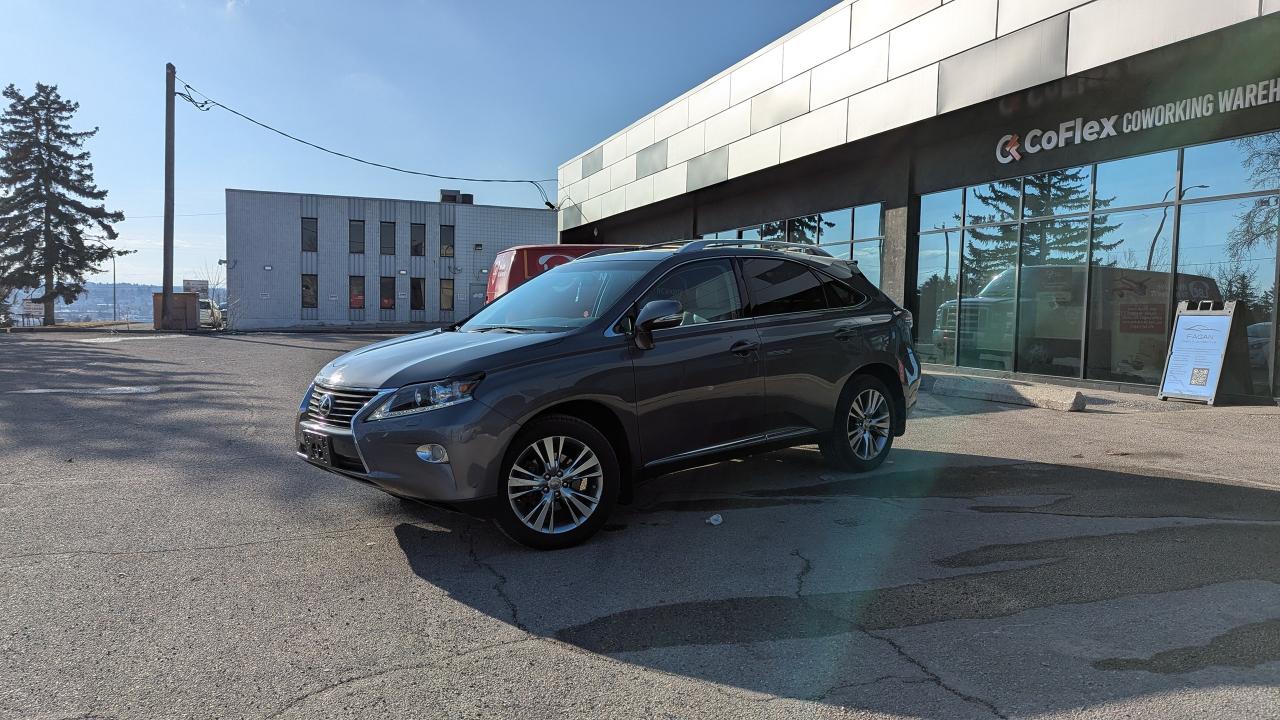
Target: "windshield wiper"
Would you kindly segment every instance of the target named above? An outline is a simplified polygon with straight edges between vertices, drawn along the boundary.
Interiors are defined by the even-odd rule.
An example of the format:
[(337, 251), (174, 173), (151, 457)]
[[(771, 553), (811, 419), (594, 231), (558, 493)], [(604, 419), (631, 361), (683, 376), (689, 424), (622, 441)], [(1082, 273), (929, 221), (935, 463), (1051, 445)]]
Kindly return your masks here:
[(484, 332), (495, 331), (515, 333), (519, 333), (538, 332), (538, 328), (518, 326), (493, 325), (480, 327), (470, 331), (473, 332)]

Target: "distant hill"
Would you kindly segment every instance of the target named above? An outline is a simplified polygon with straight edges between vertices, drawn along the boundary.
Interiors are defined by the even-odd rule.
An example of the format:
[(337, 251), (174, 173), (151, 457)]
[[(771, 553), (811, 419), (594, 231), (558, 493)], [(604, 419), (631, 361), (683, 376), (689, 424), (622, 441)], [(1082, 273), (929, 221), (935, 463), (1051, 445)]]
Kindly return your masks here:
[[(76, 321), (87, 319), (91, 320), (112, 319), (112, 284), (106, 283), (88, 282), (86, 286), (86, 292), (69, 305), (65, 305), (60, 301), (55, 301), (55, 313), (61, 318)], [(119, 282), (116, 286), (117, 316), (145, 320), (152, 319), (152, 294), (161, 291), (161, 286)], [(39, 295), (41, 291), (25, 291), (12, 294), (9, 299), (15, 313), (19, 311), (19, 303), (26, 297)], [(213, 291), (214, 301), (225, 302), (225, 287)], [(175, 291), (182, 290), (178, 286)]]

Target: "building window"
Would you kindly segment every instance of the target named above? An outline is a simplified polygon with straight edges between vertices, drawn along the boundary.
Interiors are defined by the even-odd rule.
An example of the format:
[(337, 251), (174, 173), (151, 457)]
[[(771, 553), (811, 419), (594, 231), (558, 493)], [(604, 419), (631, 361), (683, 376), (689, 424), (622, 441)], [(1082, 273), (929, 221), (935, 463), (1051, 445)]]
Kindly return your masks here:
[(396, 277), (380, 277), (380, 310), (395, 309), (396, 301)]
[(455, 257), (455, 227), (452, 225), (442, 225), (440, 228), (440, 257)]
[(301, 299), (303, 308), (318, 308), (318, 279), (317, 275), (311, 274), (303, 274), (301, 277)]
[(1275, 388), (1277, 240), (1280, 224), (1280, 173), (1272, 159), (1280, 154), (1280, 133), (1270, 133), (949, 190), (921, 196), (917, 260), (917, 348), (926, 361), (1044, 374), (1146, 384), (1160, 382), (1175, 303), (1184, 300), (1236, 301), (1244, 304), (1254, 391), (1259, 394)]
[(301, 250), (304, 252), (318, 252), (318, 222), (316, 218), (309, 218), (305, 217), (301, 219)]
[(451, 278), (442, 278), (440, 281), (440, 307), (441, 311), (454, 311), (454, 280)]
[(418, 311), (425, 310), (426, 279), (421, 277), (415, 277), (410, 279), (410, 309)]
[(392, 256), (396, 255), (395, 244), (395, 234), (396, 222), (380, 222), (379, 232), (380, 254)]
[(363, 220), (349, 220), (349, 253), (354, 254), (363, 254), (365, 251), (365, 226)]
[(425, 224), (414, 223), (410, 225), (410, 256), (425, 256), (427, 243), (426, 234), (426, 228)]
[(349, 309), (364, 309), (365, 305), (365, 291), (364, 284), (365, 280), (364, 276), (349, 276)]

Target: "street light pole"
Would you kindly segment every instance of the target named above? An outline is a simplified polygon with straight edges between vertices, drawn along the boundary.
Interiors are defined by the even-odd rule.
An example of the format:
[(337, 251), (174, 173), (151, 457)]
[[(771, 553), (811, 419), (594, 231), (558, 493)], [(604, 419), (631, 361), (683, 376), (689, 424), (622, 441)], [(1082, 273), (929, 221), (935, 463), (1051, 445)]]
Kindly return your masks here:
[[(1153, 263), (1155, 247), (1166, 223), (1168, 214), (1169, 206), (1165, 205), (1162, 212), (1162, 218), (1154, 234), (1149, 250), (1148, 258), (1146, 266), (1146, 270), (1150, 271)], [(1195, 185), (1184, 188), (1178, 197), (1179, 201), (1185, 198), (1185, 194), (1192, 189), (1206, 189), (1210, 186), (1201, 184), (1202, 185)], [(1162, 197), (1162, 203), (1166, 202), (1170, 194), (1176, 189), (1176, 185), (1167, 190)]]
[(118, 320), (117, 311), (117, 289), (116, 266), (116, 255), (113, 249), (111, 257), (113, 272), (113, 296), (113, 324)]
[(175, 97), (176, 67), (171, 63), (166, 63), (166, 104), (164, 181), (163, 258), (163, 282), (161, 304), (161, 329), (168, 329), (171, 323), (174, 241), (174, 181)]

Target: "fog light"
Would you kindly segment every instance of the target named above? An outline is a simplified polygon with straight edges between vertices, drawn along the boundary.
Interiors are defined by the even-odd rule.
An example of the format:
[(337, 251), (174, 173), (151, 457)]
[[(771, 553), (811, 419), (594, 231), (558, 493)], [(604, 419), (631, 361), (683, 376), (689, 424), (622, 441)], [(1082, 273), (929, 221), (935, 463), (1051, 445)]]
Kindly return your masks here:
[(444, 447), (437, 444), (427, 444), (419, 446), (415, 452), (421, 461), (437, 464), (448, 462), (448, 456)]

